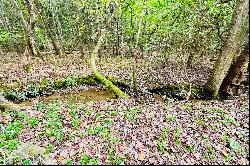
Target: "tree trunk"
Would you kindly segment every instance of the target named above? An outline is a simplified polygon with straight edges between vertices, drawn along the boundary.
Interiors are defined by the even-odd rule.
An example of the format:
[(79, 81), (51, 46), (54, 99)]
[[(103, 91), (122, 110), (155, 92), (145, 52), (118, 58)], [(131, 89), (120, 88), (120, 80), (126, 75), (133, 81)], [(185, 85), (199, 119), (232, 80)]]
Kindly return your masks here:
[(249, 43), (248, 41), (244, 43), (244, 45), (243, 49), (240, 54), (237, 58), (237, 59), (231, 66), (227, 75), (223, 81), (221, 86), (220, 91), (227, 92), (228, 87), (234, 83), (235, 82), (237, 83), (235, 84), (240, 84), (242, 80), (244, 72), (244, 68), (247, 64), (249, 60)]
[(221, 55), (217, 61), (216, 62), (213, 70), (205, 86), (205, 91), (207, 95), (208, 98), (213, 98), (217, 97), (220, 88), (223, 80), (225, 77), (228, 71), (233, 60), (237, 54), (240, 47), (245, 39), (246, 33), (249, 27), (249, 17), (248, 13), (249, 9), (249, 0), (238, 0), (236, 4), (235, 12), (234, 13), (232, 26), (230, 30), (230, 34), (225, 46), (224, 47)]
[[(78, 42), (81, 55), (81, 59), (84, 59), (85, 55), (83, 49), (83, 38), (82, 40), (83, 36), (82, 33), (82, 29), (80, 29), (80, 17), (81, 9), (80, 7), (77, 11), (76, 25), (77, 33), (76, 42)], [(85, 31), (85, 26), (83, 30)]]
[(137, 65), (138, 61), (137, 48), (139, 42), (140, 34), (141, 36), (142, 22), (144, 14), (144, 7), (141, 13), (140, 20), (138, 27), (138, 29), (136, 39), (135, 48), (134, 50), (136, 51), (133, 51), (133, 70), (132, 75), (133, 89), (135, 93), (137, 93), (139, 88), (137, 80)]
[(28, 32), (29, 36), (29, 39), (30, 37), (28, 44), (29, 44), (29, 48), (32, 50), (32, 54), (34, 54), (40, 57), (41, 57), (41, 56), (40, 52), (38, 48), (35, 44), (34, 27), (35, 29), (35, 18), (34, 11), (33, 0), (26, 0), (29, 16), (29, 29), (28, 27), (29, 33)]
[[(29, 13), (30, 24), (29, 26), (27, 22), (24, 18), (22, 11), (19, 6), (17, 1), (15, 0), (13, 1), (12, 1), (14, 5), (18, 10), (18, 13), (21, 20), (23, 30), (26, 37), (27, 43), (29, 50), (29, 54), (27, 54), (27, 56), (32, 56), (36, 55), (35, 45), (34, 34), (33, 36), (34, 24), (35, 24), (34, 20), (32, 2), (28, 2), (27, 5), (27, 6)], [(28, 58), (30, 57), (26, 57)]]
[(42, 5), (41, 4), (39, 0), (35, 0), (35, 4), (38, 10), (38, 12), (42, 20), (44, 25), (49, 38), (50, 38), (53, 46), (57, 55), (62, 56), (61, 50), (59, 48), (58, 42), (56, 40), (53, 36), (53, 35), (49, 27), (49, 25), (46, 18), (45, 17), (43, 13)]
[(90, 63), (91, 69), (93, 73), (94, 76), (103, 84), (111, 91), (115, 93), (119, 98), (123, 98), (127, 99), (129, 98), (127, 94), (120, 90), (117, 86), (113, 85), (113, 83), (107, 79), (100, 73), (98, 71), (96, 67), (95, 61), (97, 56), (98, 51), (101, 45), (103, 38), (103, 34), (102, 34), (98, 41), (98, 42), (91, 55), (90, 59)]
[(50, 8), (53, 19), (54, 18), (53, 20), (54, 26), (56, 29), (56, 36), (54, 37), (58, 42), (56, 43), (61, 43), (62, 48), (61, 46), (60, 50), (61, 54), (64, 54), (65, 52), (63, 45), (64, 47), (65, 45), (63, 38), (62, 27), (60, 21), (58, 17), (57, 10), (57, 4), (56, 6), (57, 1), (53, 0), (49, 0)]

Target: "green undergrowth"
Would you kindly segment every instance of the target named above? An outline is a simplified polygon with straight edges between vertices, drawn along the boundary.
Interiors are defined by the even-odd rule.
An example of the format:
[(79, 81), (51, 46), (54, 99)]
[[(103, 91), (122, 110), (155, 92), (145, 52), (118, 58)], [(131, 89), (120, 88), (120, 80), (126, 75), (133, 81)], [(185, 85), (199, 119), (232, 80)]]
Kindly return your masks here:
[[(23, 165), (27, 164), (32, 165), (42, 158), (41, 163), (47, 165), (46, 161), (51, 160), (48, 155), (56, 152), (67, 144), (72, 148), (75, 139), (83, 139), (92, 140), (93, 137), (100, 139), (99, 146), (100, 147), (107, 150), (107, 158), (104, 162), (104, 164), (108, 164), (117, 165), (124, 164), (126, 156), (120, 154), (115, 145), (124, 143), (123, 138), (119, 137), (120, 131), (113, 130), (113, 128), (116, 124), (117, 117), (122, 117), (130, 123), (134, 123), (143, 110), (136, 107), (123, 107), (122, 109), (118, 109), (118, 107), (109, 107), (102, 111), (97, 111), (93, 107), (84, 104), (78, 105), (69, 101), (69, 102), (56, 101), (46, 104), (44, 102), (40, 102), (35, 105), (33, 109), (35, 113), (31, 115), (24, 110), (16, 111), (4, 111), (0, 112), (0, 117), (2, 117), (4, 121), (0, 125), (3, 130), (0, 129), (0, 151), (1, 149), (0, 162), (1, 165), (8, 165), (12, 164), (17, 165)], [(84, 165), (96, 165), (100, 164), (101, 160), (97, 155), (90, 155), (91, 153), (87, 151), (83, 151), (79, 154), (79, 158), (64, 157), (63, 160), (57, 158), (58, 161), (67, 165), (71, 165), (77, 163), (77, 161)], [(23, 139), (26, 134), (31, 135), (32, 141), (26, 143)], [(38, 146), (40, 141), (48, 142), (46, 144)], [(93, 148), (97, 145), (93, 142), (90, 146)]]
[[(23, 85), (19, 83), (12, 85), (5, 85), (2, 81), (0, 84), (0, 92), (3, 92), (4, 97), (9, 100), (15, 102), (21, 102), (26, 100), (30, 98), (34, 98), (40, 96), (48, 96), (53, 94), (58, 90), (62, 89), (71, 88), (83, 85), (91, 85), (91, 86), (100, 84), (100, 81), (95, 78), (94, 76), (90, 75), (84, 75), (79, 77), (75, 76), (68, 76), (64, 78), (53, 80), (44, 79), (39, 82), (31, 82), (27, 85)], [(124, 90), (129, 87), (123, 82), (118, 82), (114, 77), (110, 76), (106, 77), (114, 84)]]

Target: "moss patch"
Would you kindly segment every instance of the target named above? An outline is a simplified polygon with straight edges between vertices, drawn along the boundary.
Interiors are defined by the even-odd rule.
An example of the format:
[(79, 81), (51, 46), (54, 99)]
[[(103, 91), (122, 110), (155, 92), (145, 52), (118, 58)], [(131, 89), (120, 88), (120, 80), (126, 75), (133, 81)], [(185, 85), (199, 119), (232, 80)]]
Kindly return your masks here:
[[(71, 88), (78, 86), (85, 85), (96, 85), (100, 84), (100, 81), (91, 75), (83, 75), (78, 77), (74, 76), (70, 76), (60, 79), (53, 80), (49, 80), (45, 79), (37, 83), (36, 82), (32, 82), (27, 85), (16, 84), (14, 85), (6, 85), (3, 83), (1, 83), (0, 88), (0, 92), (4, 92), (4, 97), (9, 100), (18, 103), (26, 100), (30, 98), (34, 98), (40, 96), (48, 96), (54, 94), (54, 92), (60, 89)], [(107, 77), (111, 82), (117, 86), (124, 88), (122, 89), (129, 88), (125, 83), (121, 83), (117, 81), (114, 77), (110, 76), (108, 77)]]

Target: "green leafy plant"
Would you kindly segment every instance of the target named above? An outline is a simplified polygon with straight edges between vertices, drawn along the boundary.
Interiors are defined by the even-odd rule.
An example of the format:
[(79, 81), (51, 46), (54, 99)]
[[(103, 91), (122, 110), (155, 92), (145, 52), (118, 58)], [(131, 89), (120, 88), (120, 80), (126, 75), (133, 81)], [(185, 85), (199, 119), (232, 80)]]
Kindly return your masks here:
[(89, 164), (90, 160), (91, 159), (89, 155), (85, 154), (83, 154), (83, 156), (81, 160), (80, 161), (81, 166), (82, 165), (86, 165)]
[(125, 161), (125, 157), (123, 156), (119, 156), (115, 158), (112, 163), (114, 165), (124, 165)]
[(47, 153), (51, 153), (54, 149), (55, 148), (54, 144), (50, 143), (49, 143), (46, 150)]
[(40, 121), (38, 118), (34, 117), (32, 118), (30, 118), (29, 121), (29, 125), (33, 127), (38, 125)]
[(3, 133), (3, 135), (2, 135), (4, 140), (10, 140), (15, 138), (21, 131), (24, 127), (24, 126), (21, 122), (20, 120), (15, 120), (15, 121), (11, 123), (8, 125)]
[(231, 148), (238, 153), (240, 153), (240, 154), (244, 152), (244, 150), (240, 143), (235, 140), (231, 138), (229, 140), (230, 148)]
[(13, 150), (17, 149), (17, 148), (19, 144), (20, 143), (16, 140), (10, 140), (8, 143), (7, 147), (9, 150)]
[(9, 100), (14, 101), (20, 102), (26, 100), (27, 98), (25, 92), (19, 92), (16, 90), (10, 90), (4, 93), (5, 98)]
[(73, 133), (69, 133), (69, 141), (72, 141), (74, 136), (74, 134)]
[(181, 129), (177, 128), (176, 128), (174, 132), (174, 141), (176, 145), (177, 145), (181, 144), (180, 137), (183, 132), (183, 129), (179, 128)]
[(72, 125), (76, 130), (78, 128), (80, 123), (80, 119), (73, 119), (72, 121)]
[(91, 135), (96, 135), (102, 132), (104, 127), (99, 125), (95, 126), (97, 127), (91, 126), (87, 127), (88, 134)]
[(65, 161), (65, 165), (73, 165), (73, 161), (69, 159)]
[(22, 165), (31, 165), (31, 161), (27, 159), (23, 160), (22, 161)]
[(43, 102), (39, 102), (36, 104), (36, 108), (38, 111), (42, 111), (45, 110), (46, 106), (47, 105)]
[(211, 145), (208, 145), (206, 150), (205, 153), (205, 157), (210, 160), (214, 160), (215, 158), (215, 151)]
[(195, 150), (194, 146), (190, 145), (189, 144), (186, 148), (186, 150), (190, 153), (194, 152)]
[(167, 150), (167, 144), (168, 146), (167, 141), (167, 135), (170, 131), (170, 129), (168, 128), (164, 128), (162, 131), (161, 137), (157, 140), (157, 149), (161, 152), (165, 152), (163, 151)]
[(77, 85), (77, 77), (73, 76), (69, 76), (65, 78), (64, 78), (63, 82), (66, 88), (67, 87), (72, 87)]
[(20, 112), (19, 115), (19, 117), (25, 121), (29, 120), (28, 119), (28, 117), (26, 112)]
[(26, 96), (31, 97), (36, 97), (40, 95), (41, 93), (39, 85), (34, 83), (29, 83), (31, 84), (28, 84), (25, 90)]
[(81, 138), (83, 138), (85, 134), (84, 132), (80, 131), (79, 136)]
[(232, 117), (228, 116), (225, 116), (225, 118), (222, 122), (222, 124), (227, 125), (232, 124), (237, 125), (237, 124), (236, 120)]
[(170, 115), (169, 114), (168, 119), (170, 122), (175, 122), (176, 120), (176, 115)]
[(161, 152), (165, 152), (163, 151), (167, 150), (167, 144), (166, 140), (160, 139), (157, 141), (157, 149)]
[(27, 64), (23, 66), (24, 71), (27, 71), (25, 72), (30, 73), (33, 69), (32, 64), (30, 63)]
[(119, 114), (118, 110), (113, 110), (115, 111), (111, 111), (111, 116), (117, 116)]
[(110, 146), (108, 150), (108, 161), (109, 159), (112, 163), (113, 162), (115, 154), (115, 150), (113, 146), (111, 145), (113, 144), (109, 145)]
[(61, 130), (57, 130), (56, 135), (58, 142), (58, 143), (62, 143), (64, 136), (63, 131)]
[(64, 84), (63, 80), (59, 79), (58, 79), (54, 81), (52, 87), (57, 90), (57, 89), (61, 89), (62, 88)]
[(234, 157), (230, 156), (226, 157), (224, 157), (224, 158), (226, 162), (230, 162), (230, 161), (234, 160)]
[(89, 165), (98, 165), (98, 158), (94, 158), (92, 159), (89, 160)]
[(84, 112), (86, 116), (91, 116), (94, 111), (94, 110), (89, 109), (85, 109)]
[(221, 108), (215, 108), (211, 109), (208, 109), (208, 112), (216, 113), (223, 114), (225, 113), (223, 109)]

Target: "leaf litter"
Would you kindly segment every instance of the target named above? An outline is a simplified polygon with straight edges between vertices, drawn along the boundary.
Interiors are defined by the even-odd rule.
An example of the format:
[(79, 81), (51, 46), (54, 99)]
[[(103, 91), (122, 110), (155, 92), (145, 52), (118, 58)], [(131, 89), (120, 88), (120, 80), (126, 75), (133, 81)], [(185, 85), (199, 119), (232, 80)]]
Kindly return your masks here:
[[(96, 101), (79, 104), (58, 102), (52, 103), (48, 103), (42, 110), (38, 110), (36, 103), (31, 107), (20, 111), (19, 114), (23, 113), (27, 113), (27, 119), (38, 118), (39, 121), (37, 125), (31, 126), (28, 121), (23, 119), (22, 123), (26, 126), (16, 139), (22, 143), (22, 146), (31, 142), (35, 144), (34, 149), (46, 149), (46, 153), (33, 155), (25, 154), (27, 159), (31, 160), (32, 163), (47, 164), (65, 164), (69, 159), (75, 164), (87, 163), (108, 164), (243, 164), (241, 165), (249, 164), (249, 127), (248, 123), (249, 117), (249, 107), (247, 99), (243, 98), (239, 98), (228, 101), (180, 101), (166, 98), (162, 101), (155, 100), (152, 96), (143, 94), (144, 99), (146, 95), (147, 100), (132, 98), (128, 100), (116, 99), (112, 99), (105, 101)], [(68, 58), (66, 64), (64, 60), (57, 60), (46, 62), (41, 62), (37, 59), (33, 60), (33, 70), (30, 74), (22, 70), (22, 64), (17, 63), (18, 58), (13, 55), (9, 59), (1, 60), (7, 62), (6, 66), (1, 68), (1, 80), (8, 83), (19, 81), (26, 85), (31, 80), (52, 79), (69, 75), (81, 75), (82, 73), (89, 74), (90, 71), (84, 61), (75, 61), (80, 57)], [(174, 65), (170, 65), (161, 70), (157, 67), (148, 68), (148, 66), (158, 66), (152, 64), (143, 66), (138, 70), (141, 89), (145, 89), (167, 81), (174, 83), (179, 80), (183, 80), (183, 73)], [(120, 62), (121, 66), (108, 64), (108, 59), (98, 63), (100, 69), (105, 74), (114, 76), (131, 84), (130, 75), (132, 68), (129, 67), (130, 60)], [(212, 67), (204, 67), (197, 70), (189, 71), (193, 77), (189, 79), (196, 84), (203, 85)], [(14, 118), (9, 118), (9, 114), (1, 113), (1, 125), (4, 130), (14, 121)], [(13, 162), (13, 158), (6, 158), (7, 162)], [(4, 147), (0, 150), (8, 153)]]

